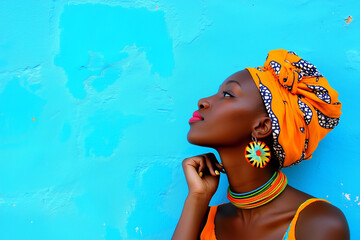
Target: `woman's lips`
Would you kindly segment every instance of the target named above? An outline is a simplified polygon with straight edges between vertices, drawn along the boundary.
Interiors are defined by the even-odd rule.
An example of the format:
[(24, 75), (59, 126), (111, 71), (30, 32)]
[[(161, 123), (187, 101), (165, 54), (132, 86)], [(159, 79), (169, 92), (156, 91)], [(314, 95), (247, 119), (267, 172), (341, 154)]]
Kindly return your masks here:
[(196, 111), (193, 113), (193, 117), (189, 119), (189, 123), (195, 121), (199, 121), (204, 119), (202, 117), (198, 111)]

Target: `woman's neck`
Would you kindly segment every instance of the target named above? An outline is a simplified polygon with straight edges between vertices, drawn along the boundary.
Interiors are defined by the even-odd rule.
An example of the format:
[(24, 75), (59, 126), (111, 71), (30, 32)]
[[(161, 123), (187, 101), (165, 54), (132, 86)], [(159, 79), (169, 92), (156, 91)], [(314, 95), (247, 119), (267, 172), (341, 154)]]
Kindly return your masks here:
[(239, 146), (241, 147), (221, 148), (216, 149), (218, 152), (225, 169), (231, 190), (237, 193), (243, 193), (251, 191), (261, 186), (267, 182), (275, 172), (270, 165), (264, 168), (257, 168), (250, 165), (246, 160), (244, 154), (245, 146)]
[[(216, 149), (219, 154), (221, 161), (224, 166), (229, 183), (230, 188), (233, 192), (240, 193), (244, 193), (249, 192), (258, 188), (264, 185), (273, 175), (275, 171), (271, 166), (267, 166), (264, 168), (256, 168), (251, 165), (247, 162), (245, 158), (244, 151), (246, 146), (238, 146), (240, 147), (222, 148), (218, 148)], [(251, 209), (244, 209), (236, 208), (237, 214), (240, 217), (249, 221), (251, 221), (253, 213), (258, 210), (257, 208)]]

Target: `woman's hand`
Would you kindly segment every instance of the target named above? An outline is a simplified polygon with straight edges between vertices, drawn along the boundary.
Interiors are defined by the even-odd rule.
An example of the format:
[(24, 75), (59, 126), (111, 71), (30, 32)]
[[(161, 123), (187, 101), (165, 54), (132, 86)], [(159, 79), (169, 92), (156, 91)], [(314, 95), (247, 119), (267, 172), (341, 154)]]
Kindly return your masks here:
[(194, 196), (202, 198), (210, 201), (212, 197), (216, 191), (219, 183), (219, 178), (220, 172), (224, 172), (223, 167), (219, 163), (213, 153), (207, 153), (187, 158), (183, 160), (182, 164), (186, 179), (189, 189), (189, 196)]
[(220, 172), (224, 172), (223, 167), (218, 162), (214, 154), (212, 153), (208, 153), (184, 159), (182, 163), (183, 168), (189, 189), (189, 194), (186, 199), (180, 219), (173, 235), (172, 240), (182, 240), (199, 239), (201, 224), (208, 208), (208, 205), (213, 195), (216, 191), (219, 183), (219, 178)]

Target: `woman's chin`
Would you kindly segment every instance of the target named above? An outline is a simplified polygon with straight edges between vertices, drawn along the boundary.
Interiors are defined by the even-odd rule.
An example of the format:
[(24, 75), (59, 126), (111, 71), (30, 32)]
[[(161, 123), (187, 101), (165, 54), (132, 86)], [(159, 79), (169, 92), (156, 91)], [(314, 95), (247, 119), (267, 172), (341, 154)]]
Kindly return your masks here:
[(209, 145), (204, 138), (200, 136), (196, 136), (191, 133), (191, 131), (189, 131), (188, 135), (187, 133), (187, 138), (188, 142), (194, 145), (202, 146), (206, 147), (210, 147)]
[(198, 145), (199, 139), (191, 133), (191, 130), (190, 130), (187, 135), (187, 139), (189, 143), (196, 145)]

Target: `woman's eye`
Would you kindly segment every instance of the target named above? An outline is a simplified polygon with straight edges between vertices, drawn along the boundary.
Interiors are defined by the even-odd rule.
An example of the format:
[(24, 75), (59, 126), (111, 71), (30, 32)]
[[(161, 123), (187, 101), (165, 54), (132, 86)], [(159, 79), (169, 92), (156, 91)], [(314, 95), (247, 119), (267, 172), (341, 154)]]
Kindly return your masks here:
[(230, 97), (233, 97), (231, 94), (226, 91), (223, 91), (223, 94), (224, 98), (227, 93)]

